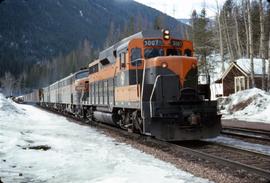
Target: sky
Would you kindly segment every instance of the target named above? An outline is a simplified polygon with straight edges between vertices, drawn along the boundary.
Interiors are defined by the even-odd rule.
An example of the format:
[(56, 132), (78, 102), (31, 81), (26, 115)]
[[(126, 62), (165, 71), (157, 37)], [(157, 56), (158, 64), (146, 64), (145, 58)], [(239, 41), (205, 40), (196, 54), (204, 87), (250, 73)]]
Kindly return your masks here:
[[(209, 17), (213, 17), (216, 13), (217, 6), (216, 1), (217, 0), (134, 0), (140, 3), (156, 9), (166, 14), (176, 18), (190, 18), (192, 12), (195, 8), (199, 13), (202, 8), (202, 7), (206, 7), (207, 16)], [(224, 0), (218, 0), (220, 6), (226, 1)]]

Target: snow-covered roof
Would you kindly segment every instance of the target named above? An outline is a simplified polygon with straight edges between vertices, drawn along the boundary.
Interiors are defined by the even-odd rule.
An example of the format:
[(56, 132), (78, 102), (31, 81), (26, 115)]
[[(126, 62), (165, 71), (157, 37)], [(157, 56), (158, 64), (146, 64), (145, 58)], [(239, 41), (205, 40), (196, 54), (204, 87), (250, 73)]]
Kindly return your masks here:
[[(217, 83), (219, 83), (229, 72), (234, 66), (238, 68), (244, 75), (249, 76), (247, 75), (251, 74), (250, 59), (249, 59), (241, 58), (243, 59), (239, 59), (232, 63), (230, 65), (222, 74), (219, 78), (214, 81)], [(254, 74), (257, 75), (262, 75), (262, 59), (254, 59)], [(264, 60), (266, 61), (266, 75), (268, 72), (268, 60)]]
[[(248, 74), (252, 73), (251, 72), (250, 59), (238, 59), (237, 61), (236, 59), (236, 64)], [(254, 59), (254, 74), (257, 75), (261, 75), (262, 73), (262, 59)], [(268, 60), (266, 60), (266, 74), (268, 71)]]

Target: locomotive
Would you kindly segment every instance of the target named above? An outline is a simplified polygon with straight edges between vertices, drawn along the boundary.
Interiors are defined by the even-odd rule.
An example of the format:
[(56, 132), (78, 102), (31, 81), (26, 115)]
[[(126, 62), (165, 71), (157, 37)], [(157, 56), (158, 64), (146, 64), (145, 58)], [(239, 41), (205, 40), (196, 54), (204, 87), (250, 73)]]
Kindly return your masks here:
[[(220, 115), (217, 114), (217, 105), (216, 101), (211, 101), (209, 96), (209, 86), (198, 85), (198, 62), (194, 55), (193, 45), (191, 41), (183, 40), (172, 34), (167, 30), (161, 31), (143, 31), (126, 38), (99, 53), (98, 59), (90, 63), (88, 69), (81, 70), (46, 87), (35, 91), (34, 93), (23, 96), (26, 102), (35, 102), (44, 107), (52, 108), (61, 112), (74, 114), (79, 117), (113, 125), (129, 131), (155, 137), (155, 138), (167, 141), (192, 140), (215, 137), (220, 134), (221, 128)], [(31, 100), (29, 95), (35, 96), (35, 100)]]

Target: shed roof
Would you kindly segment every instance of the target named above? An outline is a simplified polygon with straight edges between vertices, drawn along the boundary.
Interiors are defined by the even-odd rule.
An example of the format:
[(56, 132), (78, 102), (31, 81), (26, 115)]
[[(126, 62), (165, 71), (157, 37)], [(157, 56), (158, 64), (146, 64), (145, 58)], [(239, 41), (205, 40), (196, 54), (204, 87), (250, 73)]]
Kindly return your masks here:
[[(248, 74), (251, 74), (251, 72), (250, 59), (238, 59), (237, 61), (236, 59), (236, 64), (241, 68)], [(254, 74), (257, 75), (262, 75), (262, 59), (256, 59), (252, 60), (254, 61)], [(268, 71), (268, 60), (266, 60), (266, 74)]]
[[(221, 83), (222, 81), (227, 75), (234, 66), (245, 75), (248, 76), (252, 73), (251, 72), (250, 59), (239, 59), (234, 62), (230, 64), (230, 65), (225, 71), (220, 78), (215, 81), (215, 83)], [(259, 76), (262, 75), (262, 59), (254, 59), (254, 74), (255, 76)], [(266, 60), (266, 73), (268, 73), (268, 60)]]

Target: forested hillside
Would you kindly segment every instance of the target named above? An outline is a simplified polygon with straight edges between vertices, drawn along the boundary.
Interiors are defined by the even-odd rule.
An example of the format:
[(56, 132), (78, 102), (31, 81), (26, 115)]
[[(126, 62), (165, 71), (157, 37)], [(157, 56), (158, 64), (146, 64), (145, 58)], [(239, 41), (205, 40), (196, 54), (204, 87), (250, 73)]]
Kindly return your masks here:
[(118, 40), (123, 37), (143, 29), (152, 28), (157, 21), (162, 22), (163, 26), (176, 30), (181, 34), (185, 32), (183, 28), (184, 25), (154, 9), (142, 5), (131, 0), (44, 0), (40, 1), (34, 0), (5, 0), (0, 2), (0, 23), (1, 27), (0, 32), (0, 77), (6, 77), (10, 78), (10, 74), (17, 80), (25, 82), (17, 82), (24, 87), (37, 87), (45, 85), (76, 70), (85, 65), (92, 59), (93, 59), (98, 51)]

